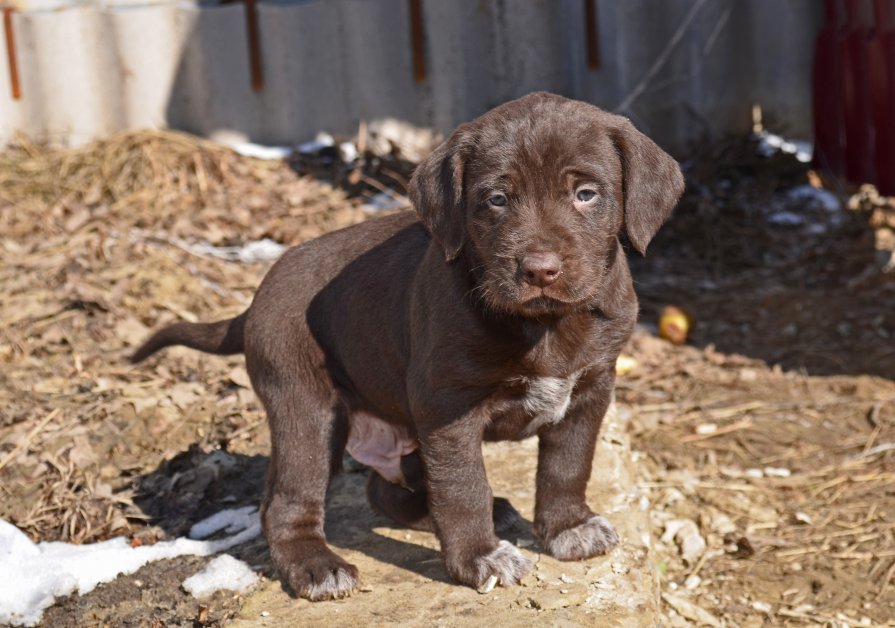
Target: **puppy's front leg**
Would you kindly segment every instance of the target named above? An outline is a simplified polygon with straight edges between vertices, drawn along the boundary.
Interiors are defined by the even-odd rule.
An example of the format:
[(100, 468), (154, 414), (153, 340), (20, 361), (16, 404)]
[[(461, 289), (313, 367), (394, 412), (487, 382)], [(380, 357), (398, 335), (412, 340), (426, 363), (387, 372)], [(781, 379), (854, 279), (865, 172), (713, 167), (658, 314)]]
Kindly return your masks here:
[(420, 434), (421, 452), (425, 463), (431, 513), (441, 545), (447, 571), (456, 581), (478, 588), (491, 582), (506, 585), (515, 584), (533, 566), (514, 545), (496, 538), (492, 516), (493, 496), (487, 481), (482, 454), (482, 422), (480, 418), (468, 415)]
[(620, 540), (615, 530), (604, 517), (594, 514), (586, 504), (585, 495), (591, 471), (596, 441), (603, 418), (610, 402), (615, 377), (613, 372), (586, 374), (586, 381), (580, 382), (573, 404), (560, 422), (543, 428), (539, 433), (539, 454), (536, 487), (535, 531), (548, 553), (561, 560), (575, 560), (605, 553)]

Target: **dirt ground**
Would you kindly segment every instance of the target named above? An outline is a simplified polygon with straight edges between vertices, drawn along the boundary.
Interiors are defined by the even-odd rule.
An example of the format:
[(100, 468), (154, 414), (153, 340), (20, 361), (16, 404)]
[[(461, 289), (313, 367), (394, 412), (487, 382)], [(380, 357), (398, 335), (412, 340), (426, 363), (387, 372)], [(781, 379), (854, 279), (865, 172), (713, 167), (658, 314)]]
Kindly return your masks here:
[[(649, 495), (655, 566), (661, 575), (664, 624), (734, 626), (895, 625), (895, 336), (894, 208), (868, 191), (853, 195), (832, 191), (845, 206), (831, 210), (791, 191), (818, 180), (790, 155), (758, 158), (751, 139), (709, 147), (685, 164), (689, 190), (645, 259), (631, 260), (643, 308), (642, 325), (627, 350), (637, 365), (618, 381), (619, 408), (632, 414), (630, 427), (640, 484)], [(94, 541), (125, 534), (145, 544), (183, 534), (193, 522), (223, 508), (258, 503), (270, 443), (262, 412), (248, 384), (241, 357), (219, 358), (177, 348), (137, 368), (124, 359), (152, 328), (176, 320), (206, 320), (234, 315), (245, 308), (270, 262), (244, 263), (217, 258), (195, 244), (236, 245), (267, 237), (289, 245), (366, 218), (358, 199), (312, 178), (299, 176), (284, 163), (256, 161), (189, 137), (162, 132), (123, 135), (76, 151), (50, 151), (28, 143), (0, 154), (0, 516), (38, 540)], [(185, 558), (154, 564), (81, 597), (66, 598), (44, 614), (44, 625), (221, 625), (239, 614), (244, 599), (222, 593), (200, 604), (178, 587), (205, 559)], [(654, 336), (659, 313), (669, 303), (688, 309), (696, 320), (688, 345), (677, 346)], [(385, 539), (378, 550), (400, 563), (423, 563), (426, 579), (444, 578), (434, 548), (410, 550)], [(272, 579), (266, 546), (260, 538), (234, 552)], [(359, 496), (357, 473), (347, 475), (333, 492), (339, 508), (351, 510)]]

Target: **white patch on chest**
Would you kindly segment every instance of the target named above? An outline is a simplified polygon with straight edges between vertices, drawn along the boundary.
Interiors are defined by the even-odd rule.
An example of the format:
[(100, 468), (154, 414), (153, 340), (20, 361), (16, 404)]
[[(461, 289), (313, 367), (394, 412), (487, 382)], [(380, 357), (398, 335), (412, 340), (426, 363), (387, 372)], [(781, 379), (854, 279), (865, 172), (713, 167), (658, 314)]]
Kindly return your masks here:
[(566, 378), (545, 376), (541, 377), (526, 378), (527, 389), (522, 399), (523, 407), (532, 418), (523, 432), (524, 436), (534, 435), (544, 425), (557, 423), (563, 419), (570, 405), (572, 391), (583, 371), (579, 371)]

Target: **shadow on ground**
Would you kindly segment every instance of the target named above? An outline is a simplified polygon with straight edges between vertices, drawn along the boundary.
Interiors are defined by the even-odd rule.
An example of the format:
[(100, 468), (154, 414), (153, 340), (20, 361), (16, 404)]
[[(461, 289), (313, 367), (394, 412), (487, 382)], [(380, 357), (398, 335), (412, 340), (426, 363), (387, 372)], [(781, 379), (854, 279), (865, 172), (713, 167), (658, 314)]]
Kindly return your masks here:
[[(186, 536), (193, 524), (224, 509), (260, 505), (269, 461), (268, 456), (232, 454), (219, 450), (204, 453), (196, 444), (136, 480), (137, 494), (134, 501), (149, 518), (149, 523), (170, 537)], [(346, 456), (346, 470), (334, 477), (328, 494), (325, 527), (328, 542), (337, 549), (357, 551), (373, 559), (439, 582), (450, 583), (437, 548), (402, 542), (401, 536), (411, 537), (412, 533), (372, 511), (366, 502), (365, 489), (368, 472)], [(263, 566), (264, 575), (275, 579), (276, 574), (270, 562), (266, 542), (260, 540), (234, 548), (230, 553), (255, 566)], [(523, 519), (505, 536), (514, 540), (521, 538), (534, 543), (530, 522)]]

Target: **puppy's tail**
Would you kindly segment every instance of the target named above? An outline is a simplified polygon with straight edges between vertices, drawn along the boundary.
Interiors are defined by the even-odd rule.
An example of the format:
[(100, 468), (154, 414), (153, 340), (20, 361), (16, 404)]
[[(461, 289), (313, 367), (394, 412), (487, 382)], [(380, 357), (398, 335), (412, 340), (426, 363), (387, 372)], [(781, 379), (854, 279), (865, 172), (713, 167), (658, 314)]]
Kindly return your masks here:
[(181, 345), (209, 353), (226, 355), (244, 352), (244, 331), (246, 312), (234, 318), (210, 323), (189, 323), (183, 322), (170, 325), (158, 331), (133, 354), (130, 359), (133, 364), (140, 362), (162, 348), (173, 345)]

